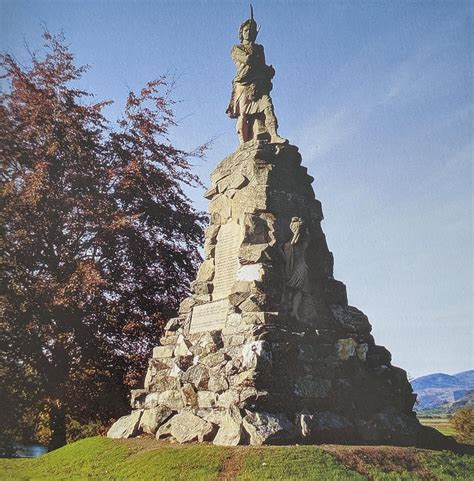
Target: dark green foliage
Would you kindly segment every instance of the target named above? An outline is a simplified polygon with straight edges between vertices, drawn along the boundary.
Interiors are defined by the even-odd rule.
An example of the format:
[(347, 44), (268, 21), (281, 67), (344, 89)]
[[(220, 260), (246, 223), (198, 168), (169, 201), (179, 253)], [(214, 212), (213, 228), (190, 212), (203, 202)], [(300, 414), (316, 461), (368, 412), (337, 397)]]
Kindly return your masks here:
[(0, 330), (1, 427), (20, 440), (32, 440), (38, 435), (36, 427), (42, 426), (40, 440), (50, 442), (54, 448), (66, 442), (66, 423), (106, 423), (126, 410), (126, 392), (141, 381), (150, 348), (157, 342), (163, 322), (175, 312), (199, 261), (198, 247), (202, 241), (203, 216), (192, 208), (182, 189), (182, 184), (195, 185), (200, 181), (190, 172), (190, 158), (203, 155), (204, 146), (191, 153), (176, 149), (167, 138), (168, 130), (174, 125), (170, 87), (164, 77), (150, 82), (138, 93), (129, 93), (123, 116), (115, 126), (101, 114), (107, 102), (89, 103), (91, 94), (73, 87), (87, 68), (77, 66), (62, 37), (53, 37), (46, 31), (44, 57), (33, 56), (29, 66), (24, 67), (8, 54), (0, 58), (6, 88), (1, 96), (0, 119), (0, 161), (4, 167), (2, 178), (2, 260), (4, 308)]

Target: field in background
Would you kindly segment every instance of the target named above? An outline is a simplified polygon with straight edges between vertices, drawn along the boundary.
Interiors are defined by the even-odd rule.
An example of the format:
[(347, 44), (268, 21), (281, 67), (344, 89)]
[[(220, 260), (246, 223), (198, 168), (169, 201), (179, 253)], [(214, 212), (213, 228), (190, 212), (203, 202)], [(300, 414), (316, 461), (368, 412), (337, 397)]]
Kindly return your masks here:
[(434, 418), (428, 418), (418, 417), (420, 423), (426, 426), (432, 427), (436, 429), (445, 435), (455, 437), (457, 435), (456, 431), (450, 423), (450, 419), (446, 417)]
[(35, 479), (57, 479), (80, 480), (86, 479), (115, 480), (216, 480), (260, 481), (265, 480), (367, 480), (435, 480), (468, 479), (474, 471), (474, 456), (407, 448), (380, 446), (342, 446), (338, 445), (262, 447), (219, 447), (208, 444), (178, 445), (157, 442), (154, 438), (139, 438), (131, 440), (112, 440), (101, 436), (82, 440), (35, 459), (0, 460), (0, 480)]

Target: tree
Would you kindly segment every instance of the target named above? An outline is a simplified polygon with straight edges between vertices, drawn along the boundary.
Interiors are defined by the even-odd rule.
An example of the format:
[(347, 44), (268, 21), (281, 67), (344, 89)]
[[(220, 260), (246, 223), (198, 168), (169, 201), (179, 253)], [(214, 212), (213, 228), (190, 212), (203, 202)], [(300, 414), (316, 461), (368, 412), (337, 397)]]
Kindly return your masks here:
[(1, 426), (13, 428), (12, 419), (41, 414), (47, 418), (53, 448), (66, 443), (66, 417), (82, 422), (97, 421), (107, 422), (123, 410), (127, 391), (141, 380), (149, 350), (157, 342), (163, 322), (175, 312), (199, 261), (198, 247), (202, 241), (203, 215), (193, 209), (182, 188), (183, 184), (195, 186), (200, 182), (191, 171), (190, 159), (203, 156), (205, 145), (189, 153), (174, 147), (168, 139), (169, 128), (175, 126), (170, 95), (171, 88), (165, 76), (150, 82), (138, 93), (129, 93), (122, 118), (115, 124), (108, 122), (102, 111), (109, 102), (86, 102), (92, 95), (75, 86), (88, 67), (77, 67), (63, 37), (44, 32), (45, 48), (42, 58), (32, 54), (31, 65), (23, 67), (9, 54), (1, 56), (2, 78), (9, 86), (1, 96), (0, 117), (0, 159), (5, 167), (2, 176), (4, 310), (0, 336), (1, 349), (0, 382), (3, 387), (2, 396), (12, 411), (2, 413)]
[(472, 444), (474, 443), (474, 409), (468, 407), (460, 409), (451, 417), (450, 422), (458, 434), (459, 439), (460, 441)]

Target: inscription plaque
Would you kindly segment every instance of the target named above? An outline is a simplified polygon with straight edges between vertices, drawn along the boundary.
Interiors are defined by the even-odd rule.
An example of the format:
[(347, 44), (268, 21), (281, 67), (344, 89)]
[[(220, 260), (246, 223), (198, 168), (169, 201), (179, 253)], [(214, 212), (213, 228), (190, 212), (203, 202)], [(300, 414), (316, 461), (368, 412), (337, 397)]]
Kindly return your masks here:
[(239, 266), (238, 259), (239, 248), (241, 243), (241, 230), (238, 224), (234, 222), (230, 222), (221, 226), (218, 233), (215, 255), (215, 274), (213, 282), (214, 287), (213, 294), (213, 299), (221, 299), (227, 297), (230, 293), (232, 286), (235, 281), (237, 271)]
[(226, 323), (228, 307), (228, 299), (223, 299), (221, 300), (194, 307), (193, 309), (190, 327), (190, 334), (203, 331), (210, 331), (224, 328)]

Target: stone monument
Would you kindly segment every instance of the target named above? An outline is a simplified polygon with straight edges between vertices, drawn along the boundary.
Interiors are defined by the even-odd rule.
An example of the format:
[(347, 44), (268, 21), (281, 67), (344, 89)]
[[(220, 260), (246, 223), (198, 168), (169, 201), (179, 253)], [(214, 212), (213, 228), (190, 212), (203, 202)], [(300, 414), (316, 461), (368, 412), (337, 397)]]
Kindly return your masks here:
[(333, 258), (321, 228), (322, 208), (311, 187), (313, 179), (302, 165), (298, 149), (279, 136), (270, 91), (274, 68), (266, 65), (263, 47), (255, 43), (258, 30), (252, 17), (240, 26), (240, 44), (233, 47), (232, 57), (237, 67), (228, 114), (236, 119), (240, 147), (220, 163), (211, 175), (212, 186), (204, 195), (209, 201), (210, 223), (205, 232), (204, 260), (191, 287), (191, 295), (182, 301), (178, 316), (167, 323), (160, 345), (154, 348), (143, 388), (131, 392), (132, 413), (119, 419), (108, 432), (109, 437), (132, 437), (142, 433), (154, 434), (158, 439), (171, 438), (178, 442), (209, 441), (219, 445), (334, 442), (339, 443), (383, 443), (405, 445), (421, 444), (425, 432), (412, 410), (416, 398), (405, 371), (392, 365), (389, 351), (375, 342), (368, 319), (359, 309), (348, 305), (345, 285), (333, 277)]

